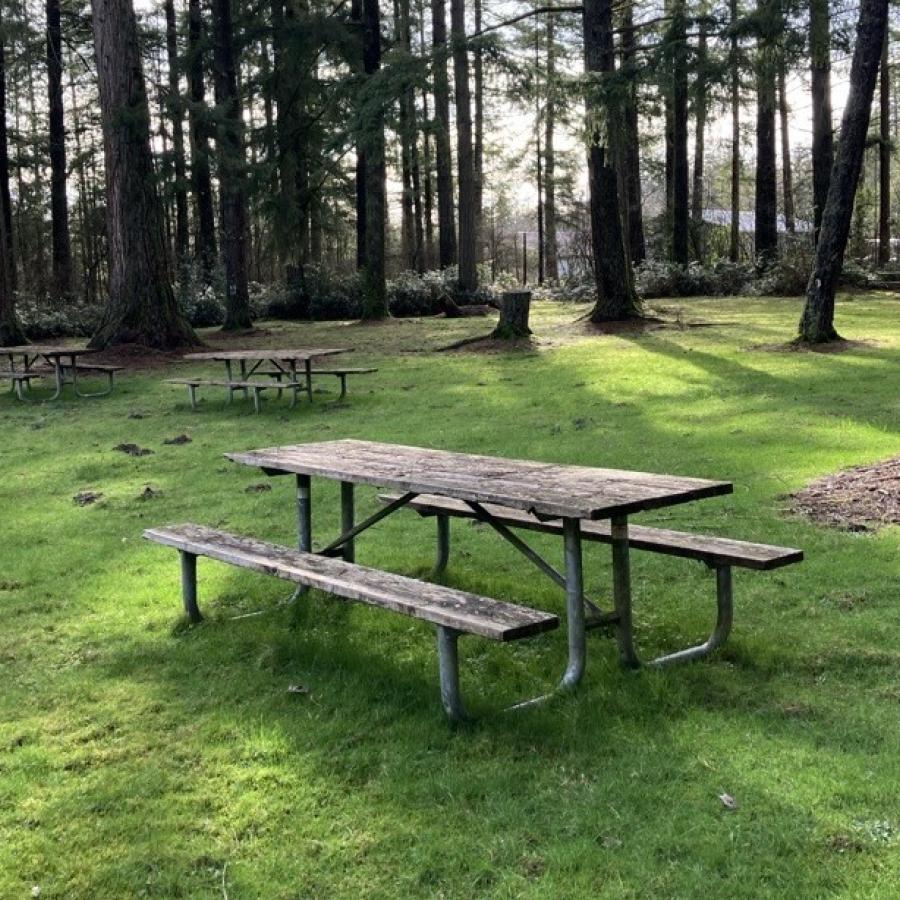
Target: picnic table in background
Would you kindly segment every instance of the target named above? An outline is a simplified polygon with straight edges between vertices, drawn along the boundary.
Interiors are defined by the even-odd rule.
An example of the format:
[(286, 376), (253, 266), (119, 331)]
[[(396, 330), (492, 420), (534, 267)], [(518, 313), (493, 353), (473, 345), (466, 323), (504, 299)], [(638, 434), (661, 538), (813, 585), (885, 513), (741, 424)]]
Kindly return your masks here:
[[(114, 387), (114, 375), (123, 367), (93, 363), (79, 363), (78, 358), (98, 352), (86, 347), (71, 347), (35, 344), (6, 347), (0, 347), (0, 356), (6, 356), (10, 370), (0, 373), (0, 377), (7, 378), (20, 400), (28, 400), (27, 393), (31, 387), (31, 382), (52, 375), (55, 380), (55, 392), (42, 400), (54, 400), (59, 397), (65, 384), (71, 384), (79, 397), (100, 397), (111, 393)], [(94, 392), (83, 392), (78, 389), (78, 373), (104, 374), (109, 383), (106, 390)]]
[[(346, 395), (346, 379), (349, 374), (375, 372), (375, 368), (357, 368), (313, 369), (313, 360), (348, 352), (349, 348), (310, 348), (306, 349), (272, 349), (204, 351), (186, 354), (183, 359), (194, 362), (224, 362), (226, 371), (225, 379), (182, 378), (169, 379), (169, 383), (188, 385), (192, 408), (196, 408), (195, 392), (197, 387), (205, 385), (227, 387), (230, 401), (234, 392), (240, 390), (247, 397), (252, 390), (254, 402), (258, 412), (260, 392), (269, 389), (292, 391), (292, 406), (296, 403), (297, 395), (301, 390), (305, 391), (310, 402), (312, 402), (312, 380), (314, 375), (333, 375), (341, 380), (341, 399)], [(265, 375), (270, 381), (254, 380), (254, 375)], [(233, 371), (236, 363), (238, 367), (238, 372)]]

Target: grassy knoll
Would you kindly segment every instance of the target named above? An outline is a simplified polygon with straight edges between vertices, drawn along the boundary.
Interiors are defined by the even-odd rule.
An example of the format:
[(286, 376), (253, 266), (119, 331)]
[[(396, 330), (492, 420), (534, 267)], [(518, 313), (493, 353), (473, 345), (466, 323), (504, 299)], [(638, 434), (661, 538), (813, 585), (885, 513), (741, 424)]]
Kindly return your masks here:
[[(761, 350), (792, 335), (800, 308), (795, 302), (748, 299), (662, 304), (671, 318), (715, 324), (596, 338), (570, 324), (583, 308), (538, 305), (533, 316), (539, 351), (513, 354), (434, 353), (436, 347), (485, 330), (485, 321), (398, 321), (376, 326), (269, 323), (257, 339), (271, 345), (353, 346), (353, 364), (376, 364), (380, 373), (351, 381), (348, 403), (322, 392), (313, 408), (268, 401), (261, 416), (210, 391), (196, 415), (162, 377), (189, 370), (181, 364), (128, 375), (109, 399), (27, 406), (0, 396), (0, 675), (0, 897), (26, 897), (37, 884), (43, 898), (558, 897), (895, 897), (900, 873), (900, 528), (865, 535), (825, 530), (790, 515), (783, 495), (824, 473), (900, 453), (900, 302), (863, 295), (838, 307), (841, 332), (878, 342), (834, 355)], [(270, 491), (247, 491), (265, 476), (222, 460), (223, 451), (337, 437), (359, 437), (505, 455), (733, 479), (735, 495), (669, 510), (647, 521), (805, 548), (806, 563), (772, 574), (736, 571), (736, 624), (732, 641), (715, 659), (663, 672), (622, 672), (607, 638), (591, 635), (587, 681), (577, 696), (514, 715), (490, 713), (557, 680), (566, 661), (563, 631), (511, 647), (463, 640), (464, 689), (481, 722), (470, 729), (448, 728), (437, 699), (433, 631), (420, 623), (314, 597), (292, 611), (284, 583), (200, 561), (202, 626), (188, 629), (180, 616), (177, 554), (139, 539), (149, 524), (192, 520), (292, 543), (294, 519), (291, 482), (273, 478)], [(706, 631), (713, 613), (713, 579), (698, 563), (634, 554), (637, 633), (645, 653), (682, 646)], [(486, 529), (458, 522), (449, 583), (499, 597), (561, 611), (562, 595)], [(433, 526), (409, 513), (391, 518), (358, 542), (358, 561), (423, 576), (433, 557)], [(314, 483), (315, 528), (322, 539), (337, 526), (337, 486)], [(587, 589), (602, 595), (609, 586), (608, 549), (586, 549)], [(136, 459), (111, 449), (124, 441), (155, 451)], [(71, 499), (82, 490), (104, 494), (83, 508)], [(559, 542), (534, 538), (558, 562)], [(360, 506), (374, 509), (375, 491), (364, 490)], [(179, 446), (162, 443), (184, 432), (193, 442)]]

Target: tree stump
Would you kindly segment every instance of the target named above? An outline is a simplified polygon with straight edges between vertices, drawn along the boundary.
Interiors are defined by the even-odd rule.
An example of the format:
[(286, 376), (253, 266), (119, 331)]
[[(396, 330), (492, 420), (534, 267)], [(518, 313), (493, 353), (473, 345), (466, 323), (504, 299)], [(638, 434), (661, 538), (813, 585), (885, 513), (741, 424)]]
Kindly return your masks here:
[(496, 339), (502, 339), (511, 340), (528, 337), (532, 334), (528, 324), (531, 296), (531, 291), (506, 291), (501, 296), (501, 305), (499, 322), (491, 336)]

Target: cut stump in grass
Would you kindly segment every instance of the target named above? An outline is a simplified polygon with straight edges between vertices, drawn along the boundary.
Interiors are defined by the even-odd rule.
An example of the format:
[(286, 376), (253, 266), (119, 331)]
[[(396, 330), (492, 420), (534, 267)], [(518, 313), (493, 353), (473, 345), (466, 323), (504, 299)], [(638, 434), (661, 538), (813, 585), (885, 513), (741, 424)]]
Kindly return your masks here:
[(530, 309), (531, 291), (506, 291), (501, 296), (500, 318), (497, 326), (491, 335), (493, 339), (512, 340), (527, 337), (532, 334), (528, 324)]

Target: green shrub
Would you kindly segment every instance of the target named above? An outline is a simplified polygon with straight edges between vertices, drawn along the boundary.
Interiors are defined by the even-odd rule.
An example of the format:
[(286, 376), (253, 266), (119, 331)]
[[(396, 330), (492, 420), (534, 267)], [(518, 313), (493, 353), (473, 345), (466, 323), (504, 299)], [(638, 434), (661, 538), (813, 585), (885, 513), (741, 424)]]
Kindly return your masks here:
[(103, 308), (75, 302), (62, 306), (45, 301), (41, 303), (32, 298), (20, 298), (17, 303), (17, 312), (26, 335), (30, 340), (38, 341), (63, 337), (89, 337), (98, 329), (103, 313)]

